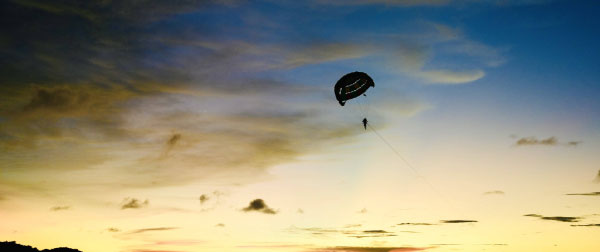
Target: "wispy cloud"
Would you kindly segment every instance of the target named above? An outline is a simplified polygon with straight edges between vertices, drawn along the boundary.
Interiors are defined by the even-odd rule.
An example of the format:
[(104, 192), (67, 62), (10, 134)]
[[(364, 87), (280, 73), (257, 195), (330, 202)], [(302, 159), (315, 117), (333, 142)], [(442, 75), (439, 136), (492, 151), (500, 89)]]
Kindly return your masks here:
[(516, 146), (530, 146), (539, 145), (552, 146), (563, 145), (575, 147), (582, 143), (580, 142), (582, 141), (571, 141), (564, 143), (559, 142), (558, 138), (554, 137), (554, 136), (546, 138), (547, 139), (539, 139), (536, 137), (531, 136), (533, 137), (523, 137), (518, 139), (515, 143)]
[(563, 222), (578, 222), (583, 218), (579, 217), (575, 217), (561, 216), (544, 216), (537, 214), (528, 214), (523, 216), (531, 217), (535, 217), (539, 218), (543, 220), (547, 220)]
[(567, 195), (571, 195), (586, 196), (600, 196), (600, 192), (592, 192), (588, 193), (575, 193), (565, 194)]
[(128, 232), (128, 234), (136, 234), (148, 232), (161, 231), (167, 231), (171, 230), (178, 229), (178, 227), (157, 227), (153, 228), (146, 228), (133, 230)]
[(326, 5), (343, 6), (368, 5), (377, 5), (399, 7), (419, 7), (428, 6), (433, 7), (456, 6), (464, 6), (470, 4), (501, 6), (526, 5), (531, 5), (544, 4), (556, 0), (478, 0), (406, 0), (329, 0), (331, 1), (323, 0), (312, 0), (314, 2)]
[(317, 3), (329, 5), (375, 5), (398, 6), (404, 7), (417, 6), (439, 6), (447, 4), (453, 1), (451, 0), (335, 0), (331, 1), (321, 0), (313, 0)]
[(477, 70), (460, 71), (442, 70), (428, 70), (419, 72), (414, 75), (422, 79), (428, 83), (441, 84), (461, 84), (471, 82), (480, 79), (486, 75), (482, 70)]
[(70, 206), (55, 206), (49, 209), (52, 211), (59, 211), (68, 210), (72, 207)]
[(310, 235), (321, 236), (339, 235), (347, 237), (358, 238), (377, 238), (393, 237), (398, 236), (393, 232), (381, 229), (356, 229), (363, 226), (359, 224), (354, 225), (348, 225), (341, 228), (325, 228), (313, 227), (305, 228), (293, 227), (289, 229), (289, 232), (297, 233), (298, 232), (305, 233)]
[(496, 190), (492, 190), (494, 191), (489, 191), (482, 193), (485, 195), (504, 195), (505, 193), (504, 191)]
[(403, 223), (395, 224), (400, 226), (407, 225), (418, 226), (422, 226), (437, 225), (437, 224), (428, 223), (416, 222), (417, 223), (409, 222), (407, 222)]
[(474, 223), (479, 221), (475, 220), (440, 220), (441, 223), (447, 223), (451, 224), (460, 223)]
[(600, 224), (583, 224), (579, 225), (572, 225), (570, 226), (579, 227), (600, 227)]
[(421, 251), (428, 250), (434, 247), (329, 247), (327, 248), (318, 248), (309, 251), (314, 252), (346, 252), (404, 252), (417, 251)]
[(261, 199), (256, 199), (252, 201), (251, 201), (248, 206), (242, 209), (243, 211), (248, 212), (259, 212), (267, 214), (275, 214), (278, 212), (277, 211), (267, 206), (265, 202)]

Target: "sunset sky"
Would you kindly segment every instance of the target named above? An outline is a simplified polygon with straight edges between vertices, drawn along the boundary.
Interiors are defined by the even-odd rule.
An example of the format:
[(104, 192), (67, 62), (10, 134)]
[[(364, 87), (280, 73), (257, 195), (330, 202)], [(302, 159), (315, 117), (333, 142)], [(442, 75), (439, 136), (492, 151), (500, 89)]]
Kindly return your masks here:
[[(596, 1), (510, 0), (305, 0), (275, 0), (77, 1), (9, 0), (0, 2), (0, 241), (13, 241), (43, 249), (66, 246), (88, 252), (264, 251), (311, 252), (503, 251), (600, 252), (600, 3)], [(332, 90), (339, 77), (355, 70), (369, 73), (376, 85), (363, 96), (340, 107)], [(371, 128), (365, 130), (360, 120), (367, 115)], [(358, 99), (367, 110), (358, 108)]]

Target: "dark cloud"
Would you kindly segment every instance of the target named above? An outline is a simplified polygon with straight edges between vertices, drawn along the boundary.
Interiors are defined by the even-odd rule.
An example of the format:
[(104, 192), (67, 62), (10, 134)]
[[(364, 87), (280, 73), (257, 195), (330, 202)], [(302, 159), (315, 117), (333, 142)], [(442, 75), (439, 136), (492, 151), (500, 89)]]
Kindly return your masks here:
[[(391, 237), (398, 236), (394, 234), (394, 233), (383, 230), (362, 230), (364, 231), (355, 232), (359, 234), (355, 235), (350, 235), (347, 237), (360, 238), (371, 238), (380, 237), (378, 238), (385, 237)], [(346, 234), (355, 233), (353, 232), (346, 232)]]
[(473, 223), (478, 222), (477, 220), (440, 220), (441, 223)]
[(221, 223), (219, 223), (214, 226), (218, 227), (225, 227), (225, 224)]
[(254, 211), (259, 212), (261, 212), (267, 214), (275, 214), (278, 212), (273, 209), (267, 206), (265, 202), (261, 199), (256, 199), (252, 201), (251, 201), (247, 207), (242, 209), (243, 211), (248, 212)]
[(579, 227), (600, 227), (600, 224), (583, 224), (579, 225), (572, 225), (570, 226)]
[(298, 208), (297, 211), (298, 214), (303, 214), (304, 212), (304, 210), (300, 208)]
[(148, 232), (161, 231), (167, 231), (171, 230), (178, 229), (178, 227), (158, 227), (154, 228), (146, 228), (133, 230), (127, 233), (130, 234), (136, 234)]
[(49, 88), (37, 87), (29, 103), (24, 106), (23, 110), (26, 111), (38, 110), (59, 111), (66, 111), (76, 109), (86, 105), (90, 100), (89, 94), (82, 92), (75, 92), (70, 89), (62, 87), (50, 89)]
[(200, 204), (203, 204), (211, 198), (208, 195), (204, 194), (202, 194), (199, 198)]
[(563, 143), (559, 142), (557, 138), (553, 136), (545, 139), (539, 139), (535, 137), (523, 137), (517, 140), (515, 143), (516, 146), (528, 146), (539, 145), (552, 146), (563, 145), (575, 147), (582, 143), (580, 142), (582, 141), (569, 141), (565, 143)]
[(174, 146), (181, 138), (181, 134), (173, 134), (169, 139), (167, 142), (167, 145), (170, 146)]
[[(125, 81), (135, 78), (156, 77), (164, 75), (165, 71), (158, 67), (147, 64), (143, 61), (150, 57), (149, 51), (153, 50), (159, 54), (166, 50), (158, 43), (153, 43), (151, 34), (157, 31), (157, 22), (168, 17), (200, 10), (222, 1), (190, 0), (180, 0), (172, 2), (153, 0), (127, 2), (117, 1), (77, 1), (71, 0), (51, 1), (34, 0), (30, 1), (4, 1), (0, 4), (3, 35), (1, 52), (4, 56), (0, 60), (0, 80), (7, 85), (16, 81), (38, 82), (68, 81), (79, 82), (97, 76), (103, 79)], [(117, 73), (119, 69), (126, 70)]]
[(108, 228), (107, 231), (110, 232), (120, 232), (121, 230), (117, 228), (111, 227), (112, 228)]
[(52, 211), (57, 211), (68, 210), (72, 207), (68, 206), (55, 206), (49, 209)]
[(505, 193), (504, 191), (496, 190), (492, 191), (488, 191), (483, 193), (485, 195), (504, 195)]
[(426, 223), (412, 223), (406, 222), (408, 223), (403, 223), (395, 224), (400, 226), (403, 225), (410, 225), (419, 226), (424, 225), (422, 226), (431, 225), (436, 225), (438, 224)]
[(390, 233), (390, 232), (383, 230), (364, 230), (363, 233)]
[(557, 141), (556, 137), (550, 137), (546, 139), (543, 139), (539, 140), (535, 137), (527, 137), (523, 138), (519, 138), (515, 144), (518, 146), (535, 145), (548, 145), (552, 146), (553, 145), (557, 145), (558, 141)]
[(563, 222), (578, 222), (583, 218), (579, 217), (574, 217), (556, 216), (544, 216), (537, 214), (528, 214), (523, 216), (531, 217), (535, 217), (539, 218), (543, 220), (549, 220)]
[(600, 196), (600, 192), (592, 192), (588, 193), (577, 193), (565, 194), (568, 195), (572, 195), (587, 196)]
[(125, 198), (121, 206), (121, 209), (137, 209), (141, 208), (146, 207), (149, 205), (149, 202), (146, 198), (146, 200), (142, 202), (142, 201), (135, 198)]

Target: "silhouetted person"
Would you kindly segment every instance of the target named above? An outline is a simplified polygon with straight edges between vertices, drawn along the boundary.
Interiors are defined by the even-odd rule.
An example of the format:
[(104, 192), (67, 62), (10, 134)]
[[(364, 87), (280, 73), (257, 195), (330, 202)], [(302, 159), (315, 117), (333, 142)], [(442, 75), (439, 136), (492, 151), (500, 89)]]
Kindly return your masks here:
[(367, 118), (364, 118), (362, 121), (363, 124), (366, 131), (368, 121)]

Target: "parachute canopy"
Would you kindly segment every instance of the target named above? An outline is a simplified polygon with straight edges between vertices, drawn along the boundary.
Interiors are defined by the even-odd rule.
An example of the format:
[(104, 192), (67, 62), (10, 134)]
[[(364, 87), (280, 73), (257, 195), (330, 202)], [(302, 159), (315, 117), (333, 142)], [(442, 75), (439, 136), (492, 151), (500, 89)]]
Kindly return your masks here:
[(345, 75), (339, 79), (335, 85), (334, 90), (337, 99), (341, 106), (345, 105), (346, 101), (360, 96), (366, 92), (369, 87), (374, 87), (374, 82), (370, 76), (363, 72), (353, 72)]

